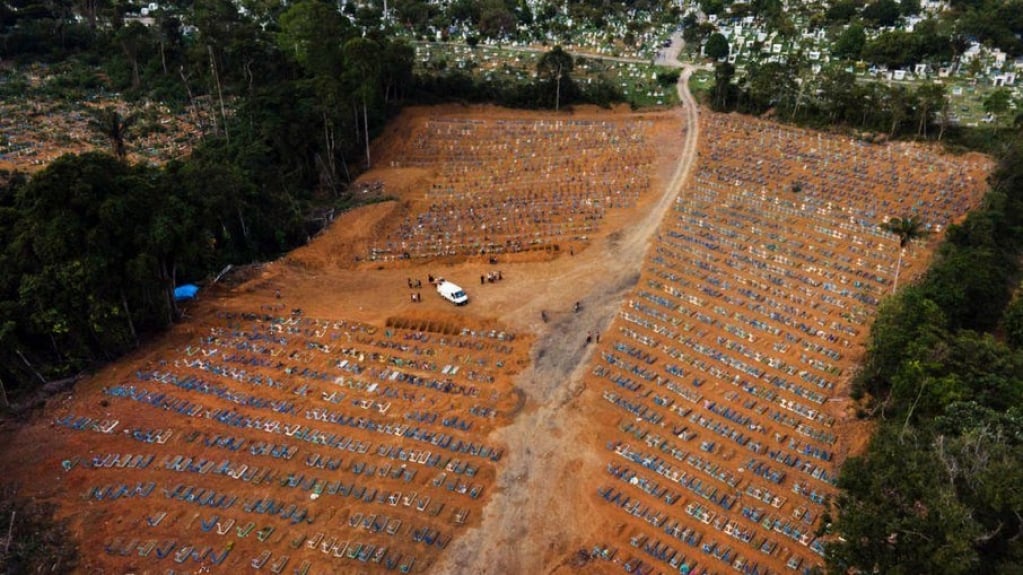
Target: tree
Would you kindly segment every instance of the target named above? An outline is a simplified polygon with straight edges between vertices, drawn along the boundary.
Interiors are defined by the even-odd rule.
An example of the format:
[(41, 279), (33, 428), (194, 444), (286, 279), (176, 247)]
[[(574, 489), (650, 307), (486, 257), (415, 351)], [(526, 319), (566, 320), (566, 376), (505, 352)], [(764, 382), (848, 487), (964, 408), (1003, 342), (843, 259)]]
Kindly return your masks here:
[(856, 0), (838, 0), (829, 6), (825, 13), (825, 18), (832, 23), (838, 23), (849, 22), (857, 13), (859, 5)]
[(485, 0), (481, 4), (478, 28), (483, 37), (500, 39), (504, 37), (514, 29), (516, 24), (516, 17), (506, 5), (503, 0)]
[(927, 138), (927, 127), (931, 123), (934, 114), (945, 109), (947, 105), (946, 100), (946, 94), (944, 85), (928, 82), (918, 86), (915, 93), (917, 105), (916, 107), (917, 117), (917, 135)]
[(554, 84), (556, 88), (554, 102), (556, 111), (560, 110), (560, 105), (562, 101), (562, 87), (563, 83), (571, 84), (571, 75), (574, 65), (573, 57), (559, 45), (542, 55), (537, 64), (537, 71), (539, 76)]
[(891, 380), (899, 370), (904, 361), (926, 360), (934, 347), (946, 338), (946, 318), (941, 308), (934, 302), (927, 298), (917, 286), (908, 286), (895, 297), (885, 299), (880, 306), (867, 343), (867, 355), (859, 382), (867, 391), (876, 396), (886, 395), (890, 390)]
[(791, 103), (795, 102), (798, 91), (795, 79), (798, 75), (798, 71), (787, 65), (777, 62), (770, 62), (759, 65), (755, 64), (748, 67), (747, 74), (747, 91), (748, 100), (746, 108), (747, 112), (757, 114), (763, 113), (774, 107), (784, 110)]
[(365, 155), (367, 168), (372, 166), (370, 151), (370, 131), (368, 115), (369, 104), (375, 97), (379, 83), (380, 67), (379, 55), (380, 47), (378, 43), (367, 37), (355, 37), (346, 41), (343, 47), (348, 82), (353, 86), (352, 95), (361, 102), (363, 115), (363, 129), (365, 148)]
[(1010, 110), (1012, 102), (1012, 93), (1005, 87), (995, 89), (986, 96), (983, 101), (983, 108), (985, 112), (994, 116), (1001, 118), (1004, 114)]
[(941, 460), (928, 441), (928, 436), (911, 432), (903, 436), (891, 425), (884, 425), (875, 434), (866, 454), (846, 460), (838, 483), (842, 491), (837, 500), (838, 520), (834, 528), (842, 537), (828, 545), (827, 560), (836, 574), (851, 571), (905, 575), (920, 573), (940, 575), (963, 575), (976, 572), (978, 557), (972, 543), (982, 530), (971, 516), (971, 509), (957, 498), (955, 485), (949, 481)]
[(901, 265), (905, 249), (909, 244), (913, 240), (927, 236), (931, 233), (925, 228), (917, 216), (910, 216), (906, 217), (893, 217), (880, 226), (885, 230), (895, 235), (899, 238), (899, 253), (893, 281), (893, 293), (897, 290)]
[(821, 109), (825, 112), (830, 123), (841, 122), (854, 122), (859, 118), (861, 109), (864, 103), (858, 92), (855, 74), (838, 67), (833, 67), (825, 70), (822, 75), (820, 87)]
[(87, 125), (109, 140), (111, 147), (111, 154), (122, 160), (126, 155), (126, 141), (131, 129), (138, 120), (138, 115), (134, 113), (124, 117), (113, 106), (96, 109), (90, 109), (90, 118)]
[(339, 111), (344, 109), (345, 100), (348, 96), (342, 77), (346, 65), (341, 41), (353, 32), (347, 20), (343, 19), (334, 6), (318, 0), (306, 0), (290, 6), (280, 17), (280, 30), (277, 35), (277, 42), (284, 54), (298, 62), (306, 75), (302, 83), (310, 88), (315, 98), (311, 106), (320, 118), (321, 129), (316, 131), (323, 135), (320, 176), (321, 183), (336, 193), (338, 189), (338, 176), (337, 161), (340, 135), (338, 127), (341, 123)]
[(889, 137), (894, 137), (902, 128), (905, 121), (912, 116), (912, 95), (906, 87), (902, 85), (895, 84), (884, 87), (882, 102), (883, 111), (887, 116), (889, 122), (888, 131)]
[(713, 97), (712, 104), (715, 110), (723, 111), (728, 109), (731, 101), (731, 94), (733, 90), (732, 84), (732, 80), (735, 74), (735, 67), (731, 63), (725, 62), (720, 62), (715, 65), (715, 81), (713, 89)]
[(1007, 342), (1015, 348), (1023, 348), (1023, 297), (1019, 296), (1021, 291), (1017, 290), (1017, 295), (1007, 308), (1002, 319), (1002, 327), (1005, 333)]
[(161, 306), (163, 286), (145, 246), (150, 229), (155, 178), (149, 167), (132, 166), (105, 154), (91, 153), (80, 156), (62, 156), (18, 191), (16, 205), (20, 215), (9, 250), (23, 261), (17, 299), (26, 312), (25, 327), (30, 333), (48, 334), (54, 356), (61, 359), (65, 367), (79, 368), (98, 357), (112, 357), (136, 345), (139, 322), (161, 326), (165, 311)]
[(850, 25), (838, 36), (832, 47), (832, 52), (836, 57), (852, 60), (858, 60), (866, 44), (866, 34), (864, 28), (858, 22)]
[(894, 25), (898, 20), (900, 16), (900, 11), (899, 4), (894, 0), (877, 0), (865, 6), (861, 14), (862, 18), (878, 27), (889, 27)]
[(704, 50), (707, 57), (717, 60), (725, 59), (729, 54), (730, 48), (727, 40), (721, 33), (715, 32), (708, 37)]
[(920, 13), (921, 9), (921, 0), (899, 0), (899, 7), (901, 15), (906, 16), (914, 16)]

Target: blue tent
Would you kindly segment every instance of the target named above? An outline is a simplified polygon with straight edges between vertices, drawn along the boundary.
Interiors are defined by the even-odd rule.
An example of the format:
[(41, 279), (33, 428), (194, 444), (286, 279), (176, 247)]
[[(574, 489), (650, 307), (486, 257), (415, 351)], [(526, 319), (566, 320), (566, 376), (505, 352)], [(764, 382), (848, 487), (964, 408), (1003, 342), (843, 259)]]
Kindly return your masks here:
[(185, 284), (175, 288), (174, 293), (174, 297), (175, 301), (181, 301), (194, 299), (199, 289), (199, 287), (193, 284)]

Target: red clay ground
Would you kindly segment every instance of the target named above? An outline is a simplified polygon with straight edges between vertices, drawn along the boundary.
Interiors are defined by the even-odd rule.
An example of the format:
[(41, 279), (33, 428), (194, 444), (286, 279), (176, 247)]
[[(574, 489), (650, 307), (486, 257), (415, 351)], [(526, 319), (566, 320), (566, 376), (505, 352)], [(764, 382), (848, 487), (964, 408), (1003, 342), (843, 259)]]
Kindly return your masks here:
[[(860, 354), (875, 302), (890, 290), (897, 240), (869, 232), (885, 213), (895, 217), (917, 208), (927, 221), (946, 223), (976, 203), (989, 163), (981, 158), (946, 158), (918, 146), (870, 147), (838, 137), (705, 113), (698, 126), (692, 104), (670, 114), (578, 109), (570, 115), (520, 113), (495, 108), (432, 108), (407, 111), (373, 149), (377, 168), (364, 176), (398, 201), (371, 205), (343, 215), (313, 243), (280, 260), (244, 270), (227, 283), (203, 291), (184, 322), (151, 345), (80, 383), (72, 394), (52, 399), (33, 424), (4, 432), (9, 479), (21, 483), (23, 491), (58, 503), (81, 544), (83, 573), (253, 572), (252, 562), (269, 552), (261, 570), (310, 573), (396, 572), (403, 566), (415, 573), (617, 573), (641, 560), (651, 572), (676, 572), (665, 549), (684, 554), (693, 571), (728, 573), (740, 554), (746, 567), (785, 573), (789, 559), (820, 563), (807, 541), (784, 531), (796, 527), (809, 534), (818, 526), (822, 508), (809, 493), (834, 493), (817, 468), (832, 476), (870, 431), (850, 422), (845, 383)], [(388, 242), (408, 241), (411, 227), (400, 227), (442, 200), (424, 197), (436, 184), (457, 188), (443, 201), (461, 236), (443, 241), (468, 243), (490, 234), (467, 211), (472, 205), (463, 198), (486, 190), (499, 197), (553, 198), (556, 192), (563, 202), (535, 220), (536, 211), (503, 232), (482, 254), (433, 258), (372, 251)], [(626, 130), (638, 138), (623, 153), (646, 154), (644, 174), (650, 176), (629, 207), (607, 207), (608, 162), (614, 162), (618, 144), (600, 136)], [(571, 155), (571, 175), (555, 169), (559, 162), (533, 160), (553, 152), (502, 126), (540, 126), (557, 138), (581, 138), (580, 151)], [(442, 276), (462, 284), (472, 301), (461, 309), (442, 301), (428, 284), (427, 275)], [(427, 137), (439, 123), (461, 125), (472, 139), (450, 141), (431, 165)], [(920, 272), (939, 236), (907, 250), (901, 282)], [(530, 158), (530, 186), (517, 188), (508, 157)], [(111, 434), (66, 427), (87, 416), (96, 423), (119, 422)], [(387, 547), (379, 562), (346, 555), (357, 546)], [(700, 535), (699, 545), (665, 532), (675, 521)], [(598, 198), (604, 207), (583, 234), (575, 226)], [(534, 176), (550, 164), (555, 181), (550, 195)], [(753, 500), (753, 493), (778, 492), (777, 507)], [(164, 443), (146, 441), (146, 431), (173, 430)], [(618, 550), (611, 560), (593, 557), (593, 547)], [(123, 455), (153, 455), (145, 470)], [(638, 464), (607, 448), (643, 453)], [(501, 271), (501, 281), (477, 283), (481, 274)], [(730, 509), (712, 501), (725, 494), (738, 500)], [(771, 479), (755, 471), (766, 467), (786, 473)], [(691, 516), (708, 509), (717, 515), (705, 523)], [(296, 449), (290, 459), (258, 453)], [(420, 165), (406, 166), (417, 141)], [(539, 249), (509, 250), (534, 238)], [(743, 515), (743, 507), (759, 509), (758, 522)], [(461, 161), (467, 181), (450, 175)], [(257, 512), (272, 498), (274, 514)], [(753, 532), (748, 544), (733, 533)]]

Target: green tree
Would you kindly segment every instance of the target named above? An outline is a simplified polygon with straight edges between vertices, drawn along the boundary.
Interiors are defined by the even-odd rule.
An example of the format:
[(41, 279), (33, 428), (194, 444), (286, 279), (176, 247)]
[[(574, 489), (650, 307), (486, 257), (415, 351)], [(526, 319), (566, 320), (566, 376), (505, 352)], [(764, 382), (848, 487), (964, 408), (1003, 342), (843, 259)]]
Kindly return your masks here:
[(822, 74), (820, 89), (821, 108), (827, 116), (830, 123), (843, 122), (855, 122), (860, 116), (863, 105), (863, 100), (857, 87), (855, 74), (838, 67), (833, 67), (825, 70)]
[(491, 38), (503, 38), (514, 30), (516, 23), (516, 19), (515, 15), (503, 0), (484, 0), (481, 4), (478, 28), (480, 32), (484, 37)]
[(852, 60), (858, 60), (866, 44), (866, 34), (864, 28), (859, 23), (854, 23), (845, 28), (837, 38), (832, 46), (832, 53), (837, 57)]
[(891, 378), (898, 372), (903, 361), (918, 359), (926, 361), (930, 356), (930, 350), (946, 338), (946, 328), (947, 320), (941, 308), (923, 294), (922, 290), (916, 286), (907, 286), (897, 296), (883, 301), (872, 326), (867, 346), (867, 355), (861, 375), (861, 386), (876, 397), (888, 393)]
[(559, 46), (555, 47), (542, 55), (537, 64), (537, 71), (540, 78), (555, 86), (554, 102), (556, 111), (558, 111), (562, 102), (562, 84), (572, 86), (571, 73), (574, 66), (573, 57)]
[(345, 146), (338, 128), (343, 124), (339, 111), (344, 109), (349, 95), (343, 80), (345, 57), (342, 47), (343, 39), (353, 33), (347, 20), (343, 19), (334, 6), (318, 0), (306, 0), (291, 5), (280, 17), (280, 30), (277, 36), (278, 44), (283, 52), (293, 58), (306, 73), (301, 84), (312, 92), (310, 107), (315, 110), (320, 122), (320, 129), (316, 131), (322, 136), (320, 171), (320, 184), (330, 189), (336, 194), (339, 188), (338, 157)]
[(148, 267), (145, 247), (152, 211), (149, 204), (155, 199), (154, 178), (147, 168), (131, 166), (104, 154), (93, 153), (80, 156), (63, 156), (18, 191), (16, 206), (20, 213), (9, 249), (24, 263), (18, 288), (19, 302), (27, 312), (30, 332), (48, 334), (53, 352), (69, 368), (79, 368), (98, 357), (112, 357), (137, 344), (137, 322), (161, 326), (165, 311), (146, 302), (162, 302), (163, 287), (154, 267)]
[(865, 6), (861, 13), (862, 18), (878, 27), (889, 27), (894, 25), (898, 20), (900, 16), (900, 11), (899, 4), (894, 0), (876, 0)]
[(133, 113), (123, 117), (114, 107), (105, 107), (96, 109), (90, 109), (90, 118), (88, 124), (91, 128), (110, 142), (112, 155), (120, 159), (125, 158), (127, 152), (126, 141), (138, 119), (138, 115)]
[(916, 103), (917, 103), (915, 111), (917, 116), (917, 135), (926, 138), (928, 125), (932, 123), (935, 114), (939, 113), (946, 109), (947, 105), (946, 93), (944, 85), (931, 82), (927, 82), (917, 86), (915, 94)]
[(921, 11), (921, 0), (899, 0), (899, 11), (902, 16), (913, 16), (918, 15)]
[(1010, 110), (1012, 102), (1012, 93), (1006, 88), (997, 88), (986, 95), (983, 101), (983, 108), (987, 113), (999, 118), (1001, 118), (1004, 114)]
[(917, 216), (900, 217), (894, 217), (891, 218), (881, 226), (884, 230), (897, 236), (899, 240), (899, 253), (893, 281), (893, 293), (897, 290), (900, 270), (905, 248), (914, 240), (925, 237), (930, 233)]
[(1021, 297), (1018, 288), (1016, 296), (1006, 309), (1002, 321), (1002, 327), (1005, 333), (1007, 342), (1014, 347), (1019, 348), (1023, 347), (1023, 297)]
[(715, 110), (722, 111), (729, 109), (732, 98), (731, 96), (733, 91), (732, 80), (735, 75), (735, 66), (727, 62), (718, 62), (715, 66), (715, 81), (713, 90), (712, 103)]
[(892, 426), (883, 426), (876, 433), (866, 454), (848, 459), (843, 466), (839, 482), (842, 491), (837, 500), (839, 515), (835, 528), (842, 538), (828, 545), (827, 559), (835, 573), (851, 570), (899, 575), (926, 573), (938, 575), (964, 575), (975, 571), (979, 559), (972, 543), (981, 531), (969, 508), (960, 502), (938, 454), (933, 451), (925, 435), (897, 433)]
[(372, 166), (370, 151), (370, 129), (368, 113), (369, 105), (376, 97), (381, 70), (379, 57), (380, 45), (369, 37), (355, 37), (346, 41), (343, 47), (347, 80), (352, 88), (351, 93), (357, 102), (361, 102), (366, 164), (367, 168)]
[(825, 13), (826, 19), (832, 23), (841, 23), (848, 22), (856, 16), (859, 8), (859, 3), (855, 0), (839, 0), (830, 4)]
[(715, 60), (720, 60), (727, 57), (729, 54), (730, 48), (727, 39), (720, 33), (715, 32), (709, 36), (705, 45), (704, 51), (707, 56)]

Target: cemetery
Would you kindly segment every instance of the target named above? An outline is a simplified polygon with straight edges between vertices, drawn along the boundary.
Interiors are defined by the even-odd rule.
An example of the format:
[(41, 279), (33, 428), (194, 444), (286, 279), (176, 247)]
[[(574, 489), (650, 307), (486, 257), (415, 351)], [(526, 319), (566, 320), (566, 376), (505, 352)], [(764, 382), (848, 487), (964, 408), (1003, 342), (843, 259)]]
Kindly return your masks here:
[[(468, 529), (486, 529), (481, 519), (506, 461), (522, 457), (494, 438), (525, 406), (515, 377), (528, 363), (539, 317), (519, 312), (523, 305), (543, 305), (544, 322), (572, 315), (567, 294), (550, 299), (520, 289), (552, 267), (567, 269), (588, 255), (599, 258), (606, 238), (646, 210), (663, 185), (685, 128), (680, 116), (580, 111), (570, 115), (444, 108), (415, 110), (378, 143), (388, 153), (368, 178), (401, 195), (362, 250), (324, 262), (299, 254), (268, 266), (246, 283), (199, 294), (185, 323), (147, 351), (90, 377), (65, 401), (55, 402), (19, 443), (37, 448), (23, 468), (72, 521), (93, 568), (288, 572), (427, 572)], [(927, 264), (930, 243), (911, 243), (896, 270), (899, 239), (880, 227), (887, 217), (916, 215), (937, 234), (977, 204), (990, 163), (980, 156), (951, 157), (917, 144), (877, 145), (747, 118), (703, 112), (698, 163), (655, 234), (636, 284), (594, 346), (580, 402), (589, 422), (577, 447), (603, 462), (578, 478), (596, 504), (589, 520), (617, 527), (599, 541), (578, 537), (579, 546), (618, 550), (609, 560), (598, 554), (591, 566), (613, 572), (769, 573), (800, 572), (822, 562), (821, 520), (841, 461), (857, 446), (846, 432), (849, 413), (843, 400), (872, 316), (897, 279), (907, 282)], [(442, 274), (467, 286), (483, 268), (468, 308), (450, 307), (438, 297), (406, 297)], [(341, 229), (382, 210), (372, 205), (335, 224)], [(333, 250), (326, 236), (304, 250)]]

